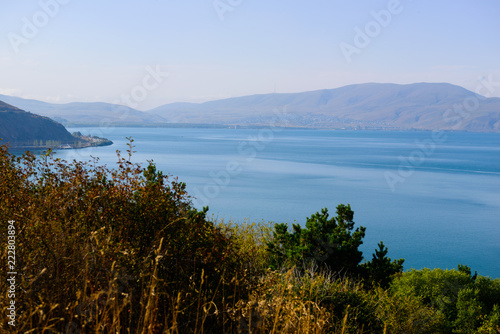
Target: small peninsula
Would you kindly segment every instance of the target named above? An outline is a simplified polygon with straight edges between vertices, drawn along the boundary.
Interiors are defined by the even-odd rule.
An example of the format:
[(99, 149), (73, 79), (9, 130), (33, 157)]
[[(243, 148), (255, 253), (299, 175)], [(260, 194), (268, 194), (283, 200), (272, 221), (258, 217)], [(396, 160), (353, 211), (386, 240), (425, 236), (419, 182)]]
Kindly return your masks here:
[(69, 149), (111, 145), (113, 142), (107, 139), (94, 136), (87, 136), (83, 135), (79, 132), (69, 133), (63, 125), (49, 118), (28, 112), (6, 103), (0, 100), (0, 144), (7, 144), (12, 148), (24, 148), (28, 149), (32, 148), (39, 149)]

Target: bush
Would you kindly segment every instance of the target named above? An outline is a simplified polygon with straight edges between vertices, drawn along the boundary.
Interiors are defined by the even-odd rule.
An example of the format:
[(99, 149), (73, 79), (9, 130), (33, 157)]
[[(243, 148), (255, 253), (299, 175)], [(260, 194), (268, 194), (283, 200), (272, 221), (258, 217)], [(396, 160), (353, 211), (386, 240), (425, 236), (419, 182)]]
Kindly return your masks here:
[(471, 276), (471, 271), (469, 267), (459, 265), (458, 270), (426, 269), (409, 271), (392, 281), (391, 290), (398, 295), (412, 295), (422, 299), (424, 304), (434, 308), (444, 316), (446, 325), (442, 333), (477, 333), (481, 327), (483, 331), (490, 328), (494, 331), (499, 324), (498, 306), (500, 305), (500, 280), (475, 275)]
[(387, 257), (388, 250), (381, 241), (378, 248), (375, 252), (371, 261), (360, 264), (363, 258), (362, 252), (358, 249), (365, 235), (366, 227), (360, 226), (354, 230), (353, 214), (350, 205), (339, 204), (337, 208), (337, 216), (329, 218), (328, 209), (326, 208), (308, 218), (304, 228), (297, 224), (292, 225), (292, 232), (289, 232), (286, 224), (275, 224), (273, 237), (267, 244), (270, 267), (274, 269), (295, 267), (299, 269), (317, 265), (321, 269), (345, 274), (351, 277), (365, 280), (367, 284), (388, 287), (395, 274), (402, 272), (404, 259), (392, 260)]
[[(49, 151), (39, 159), (29, 153), (17, 158), (10, 154), (5, 146), (0, 146), (0, 228), (7, 232), (8, 220), (14, 220), (16, 243), (16, 331), (38, 333), (358, 333), (495, 333), (500, 323), (500, 281), (471, 274), (470, 268), (461, 265), (458, 270), (414, 270), (400, 275), (402, 260), (387, 259), (387, 249), (381, 242), (371, 261), (360, 265), (363, 256), (358, 249), (366, 230), (362, 227), (354, 230), (353, 213), (349, 205), (338, 205), (336, 217), (329, 218), (326, 208), (308, 218), (305, 229), (295, 225), (292, 233), (282, 224), (258, 223), (213, 222), (206, 217), (208, 208), (199, 211), (192, 207), (185, 184), (157, 170), (151, 161), (145, 168), (131, 162), (133, 145), (130, 141), (127, 159), (119, 155), (116, 170), (98, 165), (98, 160), (70, 163), (54, 158)], [(0, 240), (2, 263), (8, 263), (7, 238)], [(0, 307), (5, 310), (10, 299), (0, 298)], [(0, 326), (2, 333), (12, 329), (3, 321)], [(0, 289), (7, 291), (9, 282), (1, 280)], [(389, 289), (384, 288), (393, 279)]]
[(363, 258), (362, 252), (357, 249), (362, 243), (366, 228), (362, 226), (353, 231), (354, 227), (353, 217), (354, 213), (348, 205), (339, 204), (337, 208), (337, 216), (330, 218), (326, 208), (308, 218), (304, 228), (297, 224), (293, 224), (293, 232), (289, 233), (287, 224), (276, 224), (272, 242), (268, 242), (268, 250), (271, 256), (271, 267), (276, 269), (286, 266), (306, 267), (316, 263), (322, 268), (338, 272), (343, 271), (351, 274), (358, 272), (358, 265)]
[[(127, 159), (118, 154), (118, 167), (114, 171), (97, 165), (97, 161), (67, 163), (55, 158), (48, 152), (41, 160), (29, 153), (17, 158), (9, 154), (5, 146), (0, 148), (0, 205), (0, 219), (4, 232), (8, 220), (15, 220), (17, 259), (16, 268), (23, 274), (18, 277), (18, 286), (23, 292), (16, 296), (18, 320), (21, 330), (32, 329), (39, 330), (51, 328), (57, 331), (65, 331), (67, 326), (93, 331), (102, 330), (103, 325), (134, 330), (153, 326), (165, 328), (176, 322), (186, 324), (196, 320), (207, 303), (222, 309), (227, 301), (219, 289), (245, 294), (245, 286), (239, 286), (234, 277), (240, 277), (237, 257), (230, 247), (232, 241), (206, 218), (207, 207), (201, 211), (194, 209), (182, 183), (158, 171), (151, 161), (145, 169), (131, 162), (132, 146), (130, 142)], [(227, 320), (206, 312), (204, 326), (218, 328)], [(7, 263), (7, 253), (2, 252), (2, 263)], [(0, 304), (5, 308), (7, 300), (2, 298)], [(2, 279), (1, 288), (6, 289), (6, 281)]]
[(445, 328), (445, 320), (442, 314), (432, 307), (424, 304), (420, 297), (410, 294), (406, 295), (397, 293), (392, 293), (381, 288), (376, 288), (374, 298), (376, 302), (376, 313), (379, 319), (383, 322), (386, 333), (427, 333), (429, 334), (442, 333)]

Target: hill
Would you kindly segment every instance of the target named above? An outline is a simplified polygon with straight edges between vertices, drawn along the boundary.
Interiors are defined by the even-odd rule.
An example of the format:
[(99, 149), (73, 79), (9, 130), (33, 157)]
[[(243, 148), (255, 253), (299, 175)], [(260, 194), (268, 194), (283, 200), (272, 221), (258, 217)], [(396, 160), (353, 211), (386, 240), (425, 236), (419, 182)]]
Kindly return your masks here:
[(80, 133), (70, 134), (63, 125), (49, 118), (27, 112), (4, 102), (0, 100), (0, 144), (4, 144), (8, 143), (10, 147), (41, 148), (80, 148), (92, 146), (102, 146), (114, 144), (112, 141), (94, 136), (87, 136)]
[(461, 87), (445, 83), (420, 83), (404, 85), (394, 84), (368, 83), (300, 93), (254, 95), (200, 103), (176, 103), (164, 105), (148, 111), (164, 118), (169, 122), (190, 123), (206, 123), (252, 125), (265, 125), (277, 120), (276, 109), (281, 113), (286, 112), (286, 124), (289, 126), (323, 128), (386, 129), (399, 129), (404, 130), (413, 129), (430, 130), (435, 129), (492, 132), (500, 131), (500, 98), (487, 98), (476, 94)]
[(0, 136), (3, 140), (1, 143), (9, 142), (11, 147), (18, 146), (53, 146), (67, 144), (75, 144), (77, 139), (70, 134), (62, 125), (46, 117), (26, 112), (18, 108), (1, 101), (0, 102)]
[(40, 115), (49, 117), (67, 126), (89, 125), (112, 124), (116, 125), (139, 124), (151, 124), (165, 121), (162, 117), (153, 114), (147, 113), (125, 106), (100, 102), (85, 103), (87, 102), (77, 102), (62, 104), (57, 104), (44, 102), (31, 99), (25, 99), (17, 97), (4, 95), (0, 95), (0, 100), (19, 107), (20, 108)]
[(62, 104), (55, 104), (9, 96), (0, 95), (0, 100), (37, 114), (50, 117), (63, 124), (75, 126), (84, 125), (114, 125), (147, 126), (171, 124), (181, 125), (216, 126), (224, 125), (259, 126), (267, 126), (274, 124), (293, 127), (333, 129), (430, 130), (436, 129), (481, 132), (500, 132), (500, 98), (488, 98), (474, 93), (462, 87), (446, 83), (418, 83), (405, 85), (385, 83), (367, 83), (346, 86), (338, 88), (296, 93), (263, 94), (231, 98), (200, 103), (176, 103), (166, 104), (145, 112), (124, 106), (100, 102), (88, 103), (77, 102)]

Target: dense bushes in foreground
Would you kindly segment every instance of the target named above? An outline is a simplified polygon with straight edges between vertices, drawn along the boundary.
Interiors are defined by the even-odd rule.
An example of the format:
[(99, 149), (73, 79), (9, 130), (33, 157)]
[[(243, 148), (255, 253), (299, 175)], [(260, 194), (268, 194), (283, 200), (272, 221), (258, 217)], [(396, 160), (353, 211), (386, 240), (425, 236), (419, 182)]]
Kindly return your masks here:
[[(0, 220), (2, 235), (7, 236), (9, 220), (15, 231), (16, 269), (15, 298), (7, 297), (10, 282), (0, 280), (2, 317), (1, 332), (62, 333), (497, 333), (500, 325), (500, 281), (471, 274), (470, 268), (460, 265), (458, 270), (422, 269), (402, 273), (402, 260), (387, 259), (387, 250), (382, 242), (370, 261), (362, 263), (362, 255), (358, 249), (366, 230), (361, 227), (354, 229), (353, 213), (349, 205), (338, 205), (336, 216), (330, 218), (326, 209), (311, 216), (303, 227), (294, 226), (291, 233), (286, 225), (262, 223), (212, 221), (206, 217), (206, 209), (199, 211), (193, 208), (183, 183), (163, 174), (150, 162), (145, 168), (131, 162), (132, 144), (126, 157), (119, 155), (116, 170), (99, 166), (96, 161), (66, 162), (54, 158), (49, 154), (39, 159), (28, 153), (21, 157), (10, 156), (5, 146), (0, 147)], [(14, 299), (16, 310), (15, 327), (8, 324), (7, 308)], [(4, 236), (0, 242), (2, 249), (0, 262), (4, 265), (8, 264), (7, 240)]]

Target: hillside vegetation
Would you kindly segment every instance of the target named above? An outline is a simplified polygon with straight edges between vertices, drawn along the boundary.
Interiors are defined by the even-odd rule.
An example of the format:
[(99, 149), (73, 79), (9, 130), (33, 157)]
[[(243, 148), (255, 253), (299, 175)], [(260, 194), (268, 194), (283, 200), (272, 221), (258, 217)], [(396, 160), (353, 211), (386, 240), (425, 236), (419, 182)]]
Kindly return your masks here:
[(5, 314), (15, 300), (15, 317), (0, 322), (1, 333), (357, 333), (497, 333), (500, 329), (500, 280), (473, 274), (469, 267), (460, 264), (456, 270), (429, 269), (402, 271), (403, 259), (393, 260), (387, 257), (388, 251), (383, 242), (367, 262), (358, 248), (367, 230), (353, 222), (354, 214), (349, 205), (340, 204), (332, 217), (326, 208), (314, 214), (302, 225), (287, 226), (283, 224), (213, 221), (207, 217), (207, 208), (200, 211), (193, 207), (184, 183), (157, 170), (152, 162), (142, 166), (132, 162), (133, 147), (131, 141), (127, 153), (118, 152), (118, 162), (115, 168), (100, 166), (98, 160), (83, 162), (68, 162), (53, 158), (50, 152), (39, 158), (27, 153), (21, 157), (11, 156), (4, 145), (0, 147), (0, 219), (2, 233), (0, 262), (6, 265), (9, 259), (7, 235), (15, 237), (15, 272), (15, 297), (5, 294), (13, 285), (4, 279), (0, 281), (0, 306)]
[(8, 143), (9, 147), (17, 148), (21, 147), (28, 148), (42, 149), (47, 148), (82, 148), (92, 146), (104, 146), (114, 144), (110, 140), (93, 136), (87, 136), (77, 132), (70, 134), (65, 127), (50, 118), (30, 113), (8, 104), (0, 101), (0, 143)]
[[(74, 144), (76, 140), (62, 125), (48, 118), (34, 114), (29, 113), (1, 101), (0, 102), (0, 143), (3, 139), (3, 143), (9, 142), (12, 146), (56, 146), (55, 143), (59, 145), (64, 144)], [(41, 145), (37, 144), (44, 143)]]

